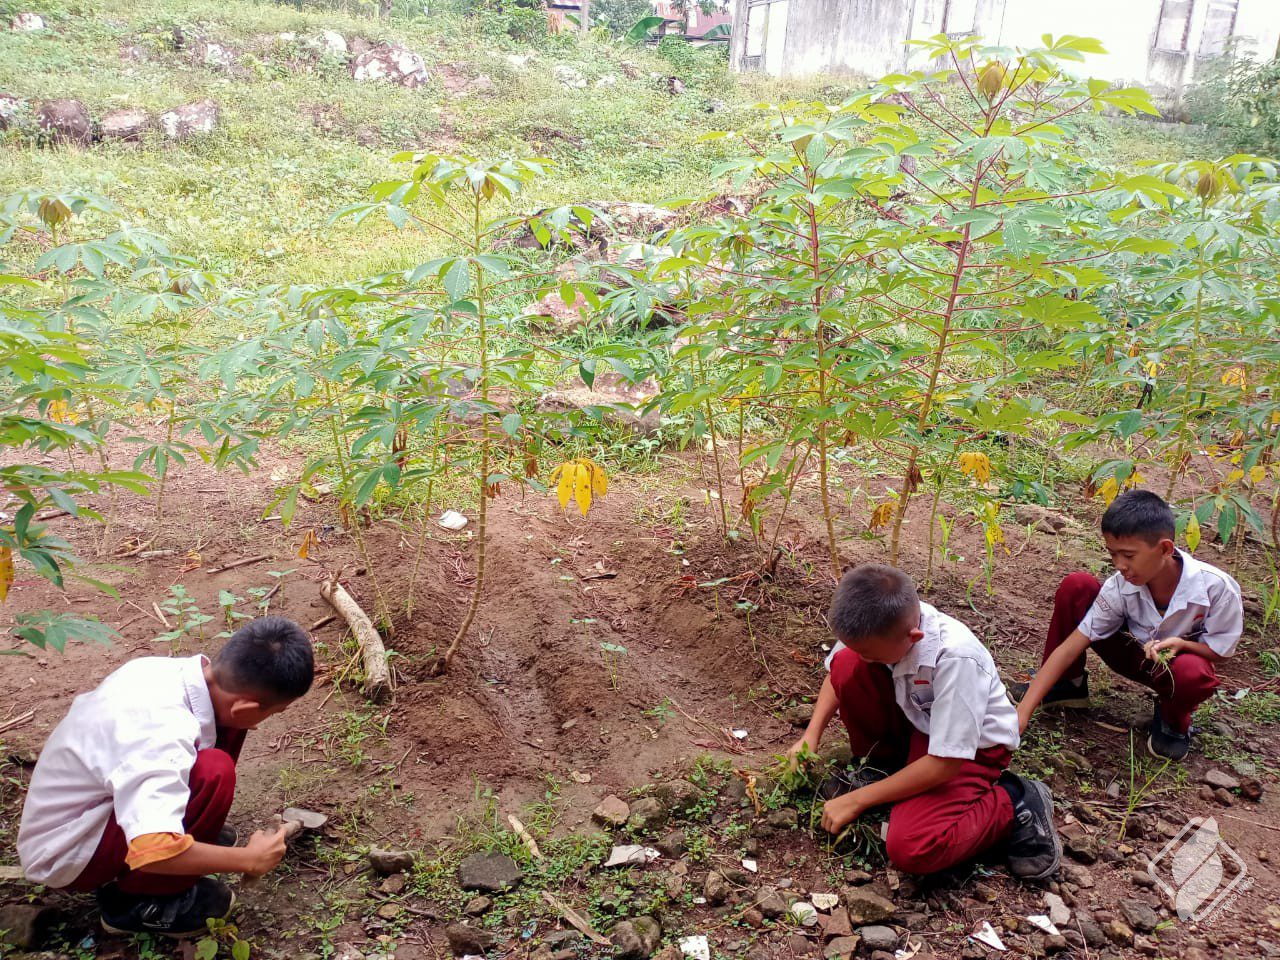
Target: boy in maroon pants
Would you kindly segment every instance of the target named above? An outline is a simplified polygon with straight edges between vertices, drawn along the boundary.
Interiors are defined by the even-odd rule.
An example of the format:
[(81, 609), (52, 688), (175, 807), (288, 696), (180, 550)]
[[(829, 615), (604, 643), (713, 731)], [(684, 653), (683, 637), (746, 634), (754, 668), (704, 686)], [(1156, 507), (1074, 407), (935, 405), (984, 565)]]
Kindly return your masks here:
[(229, 886), (205, 874), (232, 872), (258, 877), (276, 866), (284, 854), (284, 831), (255, 833), (244, 847), (235, 847), (235, 834), (224, 826), (235, 792), (235, 765), (247, 730), (283, 710), (310, 688), (314, 666), (310, 637), (296, 624), (279, 616), (256, 619), (236, 632), (214, 658), (141, 658), (124, 665), (90, 693), (80, 695), (47, 741), (31, 778), (19, 832), (18, 853), (28, 878), (51, 887), (96, 892), (104, 928), (111, 932), (150, 933), (179, 937), (206, 932), (208, 919), (227, 917), (235, 901)]
[(1181, 760), (1189, 751), (1191, 721), (1195, 708), (1211, 696), (1218, 683), (1215, 664), (1234, 653), (1244, 627), (1240, 588), (1233, 577), (1175, 547), (1175, 520), (1171, 508), (1157, 495), (1147, 491), (1131, 491), (1118, 496), (1100, 521), (1105, 543), (1118, 571), (1103, 584), (1086, 572), (1067, 576), (1057, 590), (1042, 666), (1030, 683), (1013, 685), (1019, 700), (1019, 730), (1024, 730), (1038, 705), (1077, 708), (1088, 706), (1086, 653), (1091, 647), (1112, 670), (1153, 690), (1157, 696), (1147, 744), (1150, 752), (1161, 759)]
[(889, 861), (902, 870), (922, 875), (941, 871), (1004, 843), (1011, 872), (1023, 878), (1040, 879), (1057, 871), (1062, 851), (1052, 819), (1052, 797), (1046, 785), (1011, 774), (1006, 769), (1019, 740), (1015, 712), (988, 651), (964, 625), (921, 601), (908, 575), (892, 567), (868, 563), (845, 574), (837, 588), (827, 619), (838, 642), (828, 661), (829, 669), (807, 730), (791, 751), (793, 756), (806, 746), (813, 751), (837, 709), (847, 730), (854, 756), (865, 757), (868, 765), (853, 778), (824, 783), (824, 828), (836, 834), (867, 810), (892, 803), (886, 844)]

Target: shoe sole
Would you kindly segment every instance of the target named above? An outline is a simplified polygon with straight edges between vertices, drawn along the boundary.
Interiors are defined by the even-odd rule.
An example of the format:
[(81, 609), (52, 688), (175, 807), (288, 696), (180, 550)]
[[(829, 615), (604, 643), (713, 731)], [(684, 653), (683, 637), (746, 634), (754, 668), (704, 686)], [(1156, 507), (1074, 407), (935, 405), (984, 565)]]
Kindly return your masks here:
[[(132, 930), (117, 928), (108, 923), (105, 918), (100, 918), (100, 924), (103, 930), (110, 934), (122, 936), (132, 936), (145, 933), (155, 936), (161, 936), (173, 939), (188, 939), (208, 933), (208, 927), (207, 923), (196, 929), (188, 931), (180, 931)], [(219, 919), (225, 920), (233, 911), (237, 901), (235, 892), (231, 890), (231, 901), (226, 912)]]
[(1050, 833), (1054, 844), (1054, 858), (1052, 864), (1044, 870), (1037, 874), (1019, 876), (1018, 879), (1035, 881), (1044, 879), (1056, 873), (1061, 866), (1062, 852), (1062, 843), (1052, 817), (1053, 806), (1052, 793), (1044, 783), (1032, 780), (1027, 782), (1037, 791), (1048, 814), (1051, 827)]
[(1152, 736), (1149, 734), (1146, 742), (1148, 751), (1151, 756), (1157, 759), (1173, 762), (1180, 762), (1185, 759), (1187, 755), (1190, 751), (1188, 746), (1188, 751), (1179, 757), (1173, 757), (1157, 752), (1154, 747)]

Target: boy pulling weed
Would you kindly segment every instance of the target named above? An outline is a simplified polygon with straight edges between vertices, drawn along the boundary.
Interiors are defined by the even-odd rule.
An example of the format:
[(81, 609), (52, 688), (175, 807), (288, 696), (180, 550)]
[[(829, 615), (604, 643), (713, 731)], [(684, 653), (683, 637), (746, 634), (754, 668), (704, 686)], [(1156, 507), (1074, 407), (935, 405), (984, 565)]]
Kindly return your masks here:
[(235, 832), (224, 825), (235, 792), (235, 765), (247, 731), (286, 708), (310, 689), (314, 668), (312, 647), (307, 632), (290, 620), (273, 616), (256, 619), (239, 629), (213, 658), (141, 658), (125, 664), (90, 692), (79, 696), (47, 741), (32, 776), (19, 832), (18, 851), (28, 878), (52, 887), (96, 893), (103, 927), (110, 932), (190, 936), (208, 931), (208, 920), (226, 918), (236, 899), (229, 886), (206, 874), (237, 873), (256, 878), (276, 867), (285, 852), (285, 830), (254, 833), (245, 846), (237, 848)]
[(846, 728), (854, 755), (867, 758), (868, 767), (851, 777), (834, 777), (819, 788), (825, 802), (822, 825), (834, 834), (872, 808), (892, 804), (886, 845), (889, 862), (902, 871), (924, 874), (939, 872), (1003, 844), (1012, 874), (1033, 880), (1052, 875), (1060, 865), (1061, 847), (1052, 819), (1052, 795), (1044, 784), (1012, 774), (1006, 769), (1019, 742), (1017, 716), (986, 648), (962, 623), (921, 602), (911, 578), (896, 568), (869, 563), (846, 573), (836, 589), (827, 620), (838, 642), (827, 662), (829, 669), (805, 735), (790, 750), (792, 757), (816, 748), (824, 730), (837, 711)]
[(1155, 493), (1135, 490), (1120, 495), (1104, 513), (1101, 524), (1104, 540), (1117, 570), (1104, 584), (1085, 571), (1066, 576), (1057, 590), (1041, 667), (1029, 684), (1017, 684), (1019, 730), (1025, 730), (1037, 706), (1079, 708), (1088, 706), (1086, 652), (1091, 648), (1112, 670), (1153, 690), (1157, 696), (1147, 744), (1153, 756), (1181, 761), (1191, 748), (1191, 719), (1197, 706), (1209, 698), (1218, 685), (1215, 664), (1234, 653), (1244, 627), (1240, 585), (1225, 572), (1175, 547), (1176, 526), (1172, 509)]

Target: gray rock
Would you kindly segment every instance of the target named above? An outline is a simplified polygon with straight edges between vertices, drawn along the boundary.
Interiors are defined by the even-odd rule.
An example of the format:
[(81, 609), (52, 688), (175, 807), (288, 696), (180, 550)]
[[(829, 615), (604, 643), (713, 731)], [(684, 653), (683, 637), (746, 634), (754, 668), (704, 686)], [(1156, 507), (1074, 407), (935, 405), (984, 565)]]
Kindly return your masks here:
[(8, 129), (23, 111), (26, 104), (18, 97), (7, 93), (0, 93), (0, 130)]
[(625, 801), (614, 795), (609, 795), (603, 799), (593, 812), (592, 816), (595, 821), (605, 826), (621, 826), (625, 824), (631, 813), (631, 808)]
[(466, 923), (454, 923), (446, 927), (445, 933), (452, 952), (455, 956), (482, 955), (495, 946), (498, 941), (496, 935), (486, 930), (473, 927)]
[(45, 101), (41, 104), (36, 112), (36, 121), (39, 128), (53, 143), (70, 143), (86, 145), (92, 141), (94, 132), (92, 120), (87, 109), (80, 100), (64, 98)]
[(410, 851), (390, 850), (374, 847), (369, 850), (367, 857), (372, 868), (381, 875), (388, 875), (407, 872), (413, 868), (414, 856)]
[(543, 938), (543, 942), (555, 949), (560, 949), (580, 943), (584, 938), (578, 930), (561, 930), (547, 933)]
[(673, 859), (681, 859), (688, 851), (688, 844), (685, 832), (681, 830), (673, 830), (657, 841), (654, 846), (663, 856)]
[(892, 951), (896, 949), (899, 939), (899, 935), (893, 928), (881, 925), (863, 926), (858, 930), (864, 949), (869, 952), (877, 950)]
[(513, 859), (503, 854), (491, 852), (472, 854), (463, 860), (459, 867), (459, 884), (463, 890), (476, 890), (489, 893), (500, 893), (514, 888), (523, 878), (523, 873)]
[(897, 912), (897, 907), (893, 902), (882, 896), (869, 887), (852, 887), (845, 889), (843, 897), (844, 904), (853, 925), (879, 924), (894, 917)]
[(410, 89), (416, 89), (429, 81), (430, 75), (422, 56), (398, 44), (392, 43), (382, 43), (355, 56), (350, 63), (351, 76), (358, 82), (391, 82)]
[(1151, 905), (1141, 900), (1131, 898), (1121, 900), (1119, 905), (1120, 910), (1128, 924), (1135, 930), (1146, 933), (1154, 931), (1160, 922), (1160, 917)]
[(493, 899), (484, 895), (479, 895), (467, 902), (463, 909), (464, 914), (471, 917), (478, 917), (489, 911), (493, 905)]
[(768, 826), (777, 829), (792, 830), (796, 829), (798, 822), (798, 811), (794, 808), (785, 807), (769, 811), (765, 821)]
[(677, 779), (658, 784), (654, 790), (654, 796), (670, 814), (675, 815), (689, 812), (702, 798), (702, 791), (688, 780)]
[(703, 890), (703, 895), (711, 906), (720, 906), (726, 902), (733, 888), (728, 879), (720, 871), (712, 870), (707, 876)]
[(1051, 923), (1061, 928), (1067, 926), (1071, 920), (1071, 910), (1060, 895), (1050, 892), (1045, 894), (1044, 900), (1048, 917)]
[(1063, 864), (1061, 868), (1062, 875), (1065, 880), (1075, 884), (1082, 889), (1090, 889), (1094, 887), (1095, 883), (1093, 876), (1085, 867), (1074, 864)]
[(1081, 914), (1076, 916), (1075, 923), (1088, 946), (1096, 948), (1106, 947), (1108, 939), (1099, 924), (1090, 917)]
[(776, 888), (767, 886), (760, 888), (755, 898), (755, 906), (766, 919), (777, 919), (785, 915), (789, 909), (786, 901)]
[(836, 960), (840, 958), (849, 957), (857, 951), (861, 942), (861, 938), (857, 936), (841, 936), (830, 941), (825, 948), (823, 956), (828, 960)]
[(644, 797), (631, 805), (631, 814), (627, 822), (629, 828), (638, 831), (651, 831), (663, 825), (668, 818), (668, 813), (661, 803), (654, 797)]
[(146, 110), (130, 108), (111, 112), (104, 116), (100, 124), (100, 132), (103, 139), (130, 142), (139, 142), (150, 125), (150, 117)]
[(10, 29), (15, 32), (33, 32), (45, 29), (46, 25), (42, 17), (34, 12), (20, 12), (13, 17), (10, 23)]
[(639, 917), (632, 920), (619, 922), (610, 931), (609, 937), (615, 948), (615, 960), (648, 960), (657, 948), (661, 939), (661, 927), (657, 920), (650, 917)]
[(49, 928), (57, 918), (56, 911), (46, 906), (35, 904), (10, 904), (0, 908), (0, 945), (21, 950), (30, 950), (37, 947)]
[(161, 114), (157, 122), (159, 127), (166, 137), (172, 140), (181, 141), (209, 134), (216, 128), (220, 118), (220, 106), (210, 98), (175, 107)]
[(1235, 777), (1223, 771), (1215, 769), (1210, 769), (1203, 775), (1203, 782), (1215, 790), (1219, 789), (1231, 790), (1238, 789), (1240, 785), (1240, 781)]
[(553, 68), (553, 73), (557, 81), (567, 89), (584, 89), (587, 85), (587, 80), (577, 69), (564, 64), (558, 64)]

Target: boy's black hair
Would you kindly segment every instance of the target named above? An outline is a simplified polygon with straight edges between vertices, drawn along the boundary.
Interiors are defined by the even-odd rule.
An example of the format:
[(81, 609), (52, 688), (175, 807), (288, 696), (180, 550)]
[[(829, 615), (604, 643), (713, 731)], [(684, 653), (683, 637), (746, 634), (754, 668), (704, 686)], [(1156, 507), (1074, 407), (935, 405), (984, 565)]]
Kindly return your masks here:
[(920, 603), (915, 584), (906, 573), (894, 567), (873, 563), (862, 565), (846, 572), (836, 588), (828, 614), (828, 624), (837, 638), (846, 642), (854, 642), (867, 637), (886, 635), (908, 615), (918, 608)]
[(314, 660), (312, 644), (307, 632), (292, 620), (278, 616), (265, 616), (251, 621), (235, 632), (212, 659), (212, 669), (219, 685), (231, 693), (260, 696), (267, 706), (296, 700), (310, 689), (314, 675)]
[(1120, 494), (1105, 511), (1101, 520), (1101, 531), (1114, 537), (1137, 537), (1154, 546), (1163, 539), (1176, 539), (1176, 524), (1173, 511), (1163, 499), (1153, 492), (1142, 490), (1132, 490)]

